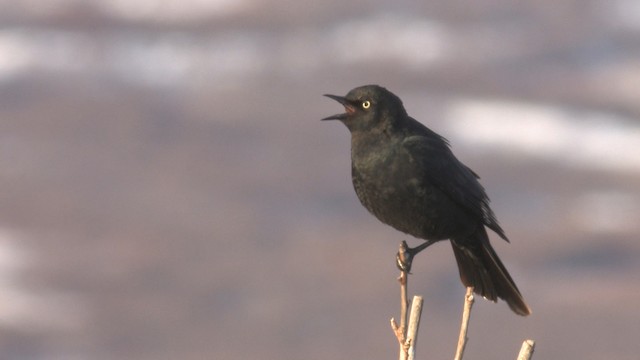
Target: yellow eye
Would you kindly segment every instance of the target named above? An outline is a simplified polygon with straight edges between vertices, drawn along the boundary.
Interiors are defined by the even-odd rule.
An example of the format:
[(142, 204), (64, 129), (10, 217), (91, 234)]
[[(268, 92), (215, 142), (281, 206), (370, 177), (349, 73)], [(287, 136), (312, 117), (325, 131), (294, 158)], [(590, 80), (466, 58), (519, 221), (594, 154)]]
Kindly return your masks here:
[(370, 108), (371, 104), (369, 100), (362, 102), (362, 107), (363, 109), (367, 109)]

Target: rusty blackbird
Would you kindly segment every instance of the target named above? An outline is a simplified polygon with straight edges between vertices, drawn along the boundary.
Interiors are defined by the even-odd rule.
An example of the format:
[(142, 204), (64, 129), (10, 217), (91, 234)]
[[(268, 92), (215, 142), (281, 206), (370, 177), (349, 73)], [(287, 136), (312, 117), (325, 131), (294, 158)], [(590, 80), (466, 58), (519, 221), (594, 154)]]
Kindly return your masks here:
[(408, 115), (400, 98), (381, 86), (369, 85), (353, 89), (346, 96), (324, 95), (344, 105), (345, 113), (330, 116), (322, 120), (338, 120), (345, 124), (351, 134), (352, 179), (356, 194), (363, 205), (382, 222), (398, 230), (427, 241), (416, 247), (407, 251), (409, 256), (405, 260), (399, 256), (398, 265), (402, 270), (409, 271), (413, 256), (435, 242), (450, 239), (462, 282), (465, 286), (472, 286), (476, 293), (494, 302), (499, 298), (503, 299), (515, 313), (525, 316), (530, 314), (530, 310), (513, 280), (491, 245), (486, 229), (491, 229), (503, 239), (509, 241), (489, 205), (489, 199), (476, 174), (456, 158), (450, 148), (447, 140)]

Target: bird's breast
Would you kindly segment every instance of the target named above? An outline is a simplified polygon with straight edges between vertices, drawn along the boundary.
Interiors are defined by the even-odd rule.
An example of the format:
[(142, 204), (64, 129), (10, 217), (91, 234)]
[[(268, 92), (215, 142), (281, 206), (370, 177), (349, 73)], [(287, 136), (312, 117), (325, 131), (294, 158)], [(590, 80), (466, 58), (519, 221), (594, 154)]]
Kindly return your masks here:
[(355, 191), (362, 204), (381, 221), (401, 231), (419, 238), (438, 240), (448, 238), (457, 224), (449, 219), (462, 219), (458, 205), (453, 202), (438, 188), (429, 181), (427, 171), (422, 164), (417, 164), (401, 146), (384, 146), (379, 148), (372, 148), (370, 152), (352, 153), (352, 180)]
[(407, 233), (415, 233), (416, 224), (423, 222), (419, 214), (424, 212), (425, 203), (433, 189), (423, 181), (424, 177), (419, 168), (415, 166), (411, 159), (392, 147), (388, 147), (365, 154), (358, 154), (352, 158), (352, 177), (354, 188), (359, 199), (364, 206), (381, 221)]

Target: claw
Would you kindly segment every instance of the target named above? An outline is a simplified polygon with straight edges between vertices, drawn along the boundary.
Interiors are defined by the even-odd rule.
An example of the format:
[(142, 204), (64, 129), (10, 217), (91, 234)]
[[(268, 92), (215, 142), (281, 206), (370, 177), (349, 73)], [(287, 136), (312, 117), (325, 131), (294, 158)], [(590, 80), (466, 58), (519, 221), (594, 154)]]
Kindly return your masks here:
[(396, 264), (399, 270), (406, 273), (410, 274), (411, 267), (414, 256), (429, 246), (436, 242), (429, 240), (422, 244), (414, 248), (409, 248), (405, 240), (403, 240), (400, 245), (398, 253), (396, 255)]
[(400, 245), (398, 253), (396, 255), (396, 264), (399, 270), (403, 272), (410, 273), (413, 257), (413, 255), (407, 245), (406, 241), (403, 240)]

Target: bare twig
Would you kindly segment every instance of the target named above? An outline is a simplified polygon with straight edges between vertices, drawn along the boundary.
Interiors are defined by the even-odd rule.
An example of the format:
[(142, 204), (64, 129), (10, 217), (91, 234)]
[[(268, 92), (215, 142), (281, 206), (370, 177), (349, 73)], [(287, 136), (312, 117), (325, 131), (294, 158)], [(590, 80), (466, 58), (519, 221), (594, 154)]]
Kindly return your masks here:
[[(399, 360), (414, 360), (416, 352), (418, 331), (422, 311), (423, 299), (421, 296), (414, 296), (412, 303), (410, 317), (407, 311), (408, 303), (407, 299), (408, 287), (408, 276), (410, 269), (412, 254), (409, 250), (404, 240), (400, 245), (396, 259), (398, 266), (401, 270), (401, 274), (398, 278), (400, 285), (401, 304), (400, 325), (398, 325), (394, 318), (391, 318), (390, 323), (399, 344)], [(467, 287), (458, 342), (454, 360), (462, 360), (468, 339), (467, 335), (471, 312), (474, 301), (473, 287)], [(523, 344), (517, 360), (530, 360), (532, 356), (535, 344), (534, 340), (526, 340)]]
[(460, 360), (462, 359), (467, 340), (468, 340), (467, 333), (471, 310), (474, 302), (473, 287), (468, 287), (465, 296), (465, 300), (460, 331), (457, 348), (454, 360)]
[(406, 360), (408, 355), (407, 352), (408, 347), (406, 346), (407, 336), (407, 309), (408, 305), (407, 298), (407, 286), (408, 274), (406, 271), (402, 271), (398, 280), (400, 284), (401, 296), (401, 312), (400, 325), (399, 327), (393, 318), (391, 320), (391, 326), (395, 334), (399, 344), (399, 360)]
[(401, 313), (400, 326), (403, 331), (403, 336), (406, 340), (407, 323), (408, 311), (407, 313), (408, 303), (407, 296), (408, 276), (408, 272), (402, 271), (399, 279), (401, 291)]
[(405, 342), (406, 338), (406, 328), (407, 308), (408, 304), (406, 300), (407, 294), (407, 273), (403, 271), (398, 279), (400, 283), (401, 291), (401, 322), (399, 326), (395, 319), (391, 317), (390, 324), (396, 336), (401, 348)]
[(399, 326), (393, 318), (391, 320), (391, 326), (398, 341), (400, 348), (399, 355), (399, 359), (403, 360), (407, 360), (407, 346), (405, 346), (407, 337), (407, 319), (408, 315), (407, 310), (408, 305), (407, 296), (407, 290), (408, 276), (410, 269), (410, 259), (406, 242), (402, 241), (400, 244), (398, 253), (396, 257), (397, 264), (401, 272), (398, 280), (400, 284), (401, 298), (401, 305), (400, 324)]
[(394, 319), (391, 319), (391, 326), (400, 345), (399, 354), (399, 360), (413, 360), (415, 356), (416, 342), (423, 301), (422, 297), (416, 296), (413, 298), (411, 310), (410, 319), (408, 320), (409, 315), (407, 311), (408, 303), (407, 299), (408, 287), (408, 276), (411, 266), (412, 255), (410, 254), (409, 249), (405, 241), (401, 241), (396, 259), (398, 267), (401, 271), (399, 279), (401, 294), (401, 305), (400, 326), (398, 326)]
[(412, 302), (410, 317), (408, 325), (407, 336), (405, 343), (405, 347), (407, 352), (407, 356), (408, 360), (414, 360), (416, 351), (417, 343), (418, 332), (422, 309), (423, 299), (421, 296), (414, 296)]
[[(391, 318), (390, 323), (399, 344), (399, 360), (414, 360), (416, 352), (418, 331), (422, 311), (423, 299), (421, 296), (414, 296), (411, 307), (410, 318), (407, 312), (408, 303), (407, 299), (408, 277), (408, 267), (402, 266), (398, 267), (402, 269), (398, 280), (400, 284), (401, 296), (401, 308), (400, 325), (398, 325), (394, 318)], [(462, 360), (468, 339), (467, 335), (471, 312), (474, 301), (473, 287), (467, 287), (458, 342), (454, 360)], [(525, 340), (518, 356), (517, 360), (530, 360), (534, 351), (535, 343), (533, 340)], [(406, 243), (400, 244), (400, 249), (397, 259), (399, 265), (405, 261), (403, 256), (406, 252)]]
[(535, 346), (535, 342), (536, 341), (528, 339), (530, 340), (525, 340), (522, 345), (521, 349), (517, 358), (517, 360), (530, 360), (532, 357), (534, 350)]
[(391, 318), (390, 323), (396, 337), (400, 345), (402, 346), (403, 343), (402, 338), (403, 334), (402, 330), (398, 325), (394, 318)]

